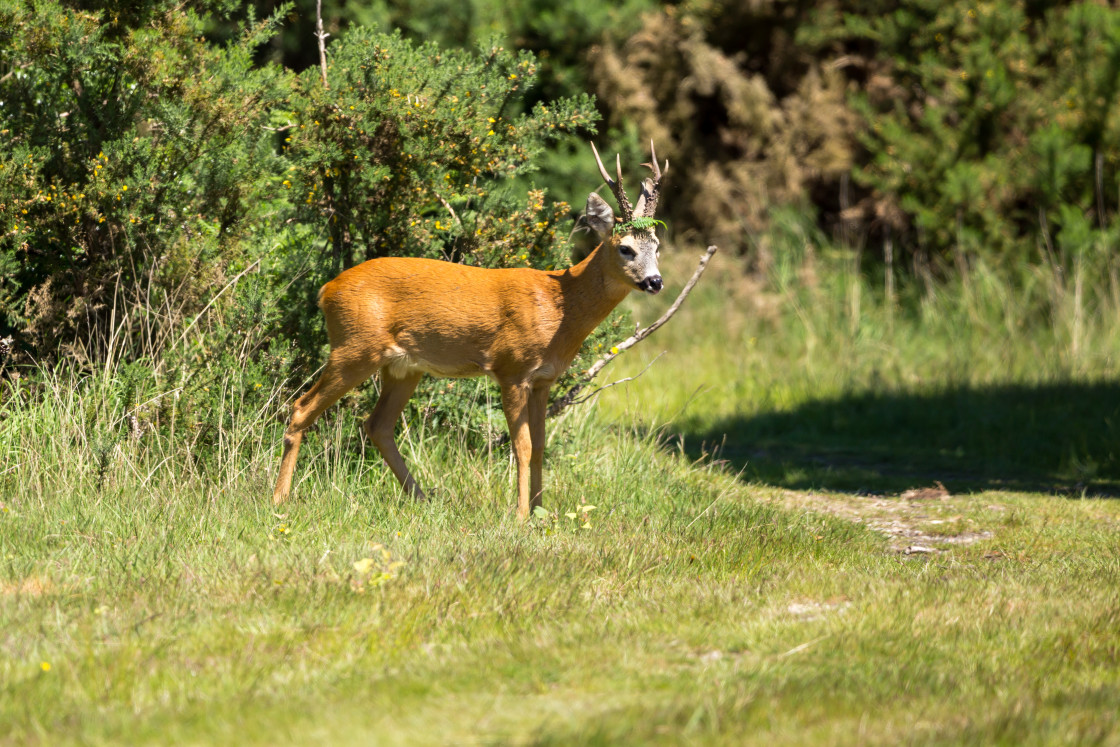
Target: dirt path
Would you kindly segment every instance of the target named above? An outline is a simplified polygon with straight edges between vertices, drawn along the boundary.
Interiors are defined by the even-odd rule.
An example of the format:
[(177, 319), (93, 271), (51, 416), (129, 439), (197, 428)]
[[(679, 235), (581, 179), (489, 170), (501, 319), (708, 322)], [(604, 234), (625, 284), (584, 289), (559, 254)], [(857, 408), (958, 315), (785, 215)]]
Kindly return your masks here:
[[(784, 492), (777, 500), (791, 509), (824, 513), (864, 525), (889, 537), (892, 551), (907, 554), (937, 554), (955, 546), (966, 545), (991, 538), (994, 532), (980, 526), (976, 519), (966, 515), (975, 512), (961, 505), (962, 500), (953, 496), (939, 483), (933, 487), (911, 490), (893, 497), (835, 494)], [(1001, 513), (1005, 508), (991, 504), (986, 510)]]

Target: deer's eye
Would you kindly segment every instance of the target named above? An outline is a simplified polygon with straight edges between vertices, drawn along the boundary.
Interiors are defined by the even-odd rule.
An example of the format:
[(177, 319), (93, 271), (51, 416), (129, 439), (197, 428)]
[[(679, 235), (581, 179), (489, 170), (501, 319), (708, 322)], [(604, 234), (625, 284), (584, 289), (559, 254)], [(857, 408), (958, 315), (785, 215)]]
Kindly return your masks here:
[(637, 256), (635, 250), (628, 246), (623, 245), (619, 247), (619, 252), (624, 258), (629, 259), (633, 259)]

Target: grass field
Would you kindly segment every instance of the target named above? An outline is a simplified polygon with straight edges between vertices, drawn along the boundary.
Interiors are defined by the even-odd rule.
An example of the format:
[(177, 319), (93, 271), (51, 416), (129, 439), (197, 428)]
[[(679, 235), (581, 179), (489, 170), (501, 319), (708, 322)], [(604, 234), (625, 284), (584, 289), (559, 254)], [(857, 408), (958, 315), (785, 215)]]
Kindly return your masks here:
[[(984, 291), (982, 276), (897, 308), (832, 265), (831, 285), (780, 275), (766, 287), (751, 283), (726, 259), (711, 271), (678, 317), (603, 375), (637, 374), (664, 349), (670, 351), (634, 382), (604, 391), (597, 405), (575, 408), (551, 425), (546, 465), (546, 518), (518, 525), (510, 460), (418, 423), (402, 435), (402, 449), (434, 499), (421, 505), (402, 498), (378, 459), (364, 455), (352, 419), (328, 415), (304, 447), (293, 501), (276, 513), (268, 501), (279, 452), (280, 425), (267, 414), (240, 413), (206, 461), (189, 454), (187, 438), (127, 437), (104, 449), (90, 422), (113, 376), (49, 376), (39, 399), (7, 398), (0, 429), (0, 744), (131, 743), (358, 743), (693, 744), (1120, 743), (1120, 503), (1118, 349), (1115, 306), (1062, 299), (1041, 322), (996, 283)], [(647, 320), (668, 300), (642, 298), (632, 308)]]

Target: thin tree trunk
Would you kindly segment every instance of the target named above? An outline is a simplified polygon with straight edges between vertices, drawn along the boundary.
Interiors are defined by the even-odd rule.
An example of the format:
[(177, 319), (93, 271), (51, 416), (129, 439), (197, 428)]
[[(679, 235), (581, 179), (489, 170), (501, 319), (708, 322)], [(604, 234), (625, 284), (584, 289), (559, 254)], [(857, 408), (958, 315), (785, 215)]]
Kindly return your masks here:
[(316, 32), (320, 61), (321, 75), (324, 88), (329, 88), (327, 73), (327, 65), (326, 58), (325, 41), (329, 34), (324, 33), (322, 18), (322, 0), (317, 0), (317, 17)]

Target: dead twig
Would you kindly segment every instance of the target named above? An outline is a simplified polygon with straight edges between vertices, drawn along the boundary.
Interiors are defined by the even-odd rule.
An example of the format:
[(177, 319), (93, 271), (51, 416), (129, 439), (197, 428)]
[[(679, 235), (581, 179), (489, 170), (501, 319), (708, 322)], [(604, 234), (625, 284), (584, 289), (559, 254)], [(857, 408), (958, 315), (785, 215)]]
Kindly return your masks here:
[(597, 388), (577, 399), (573, 400), (570, 404), (575, 405), (583, 403), (593, 397), (600, 392), (620, 384), (631, 382), (642, 376), (658, 360), (665, 355), (667, 351), (662, 351), (652, 360), (638, 373), (633, 376), (626, 377)]
[(232, 287), (244, 276), (260, 264), (262, 258), (259, 257), (243, 270), (212, 297), (204, 307), (187, 326), (180, 335), (175, 345), (182, 343), (187, 337), (190, 332), (199, 321), (213, 305), (226, 291)]
[(6, 82), (7, 80), (18, 72), (30, 66), (30, 63), (23, 63), (18, 65), (0, 78), (0, 83)]
[[(709, 247), (701, 258), (695, 271), (674, 302), (659, 319), (646, 328), (638, 330), (635, 334), (613, 347), (610, 352), (590, 367), (574, 385), (562, 396), (553, 402), (548, 411), (548, 417), (554, 416), (571, 405), (576, 403), (581, 392), (602, 370), (606, 366), (619, 355), (650, 335), (667, 322), (677, 311), (685, 299), (691, 292), (706, 268), (708, 262), (717, 250), (715, 245)], [(583, 402), (586, 398), (578, 400), (578, 402)]]
[(437, 193), (433, 192), (438, 200), (449, 213), (455, 224), (458, 226), (462, 225), (461, 221), (453, 208), (447, 200)]
[(324, 32), (321, 9), (322, 7), (322, 0), (317, 0), (317, 15), (316, 34), (318, 45), (322, 81), (324, 88), (329, 88), (327, 73), (327, 66), (325, 44), (325, 40), (330, 35)]

